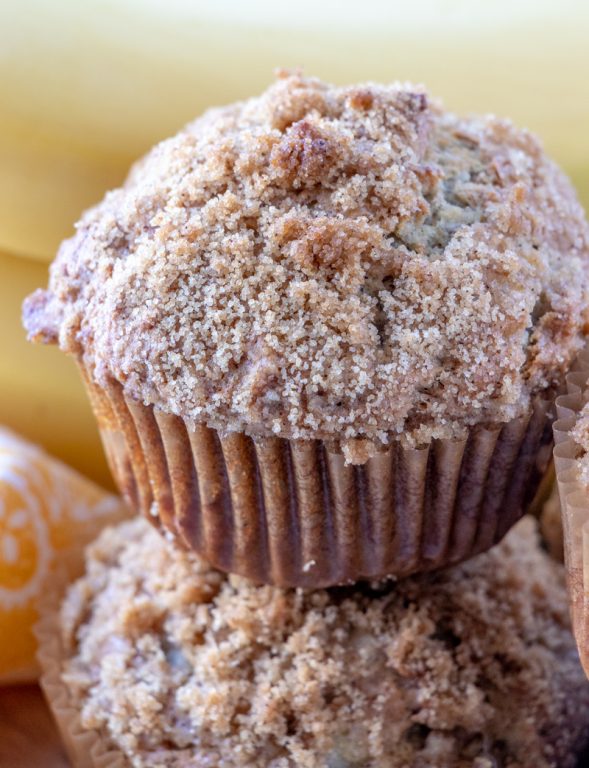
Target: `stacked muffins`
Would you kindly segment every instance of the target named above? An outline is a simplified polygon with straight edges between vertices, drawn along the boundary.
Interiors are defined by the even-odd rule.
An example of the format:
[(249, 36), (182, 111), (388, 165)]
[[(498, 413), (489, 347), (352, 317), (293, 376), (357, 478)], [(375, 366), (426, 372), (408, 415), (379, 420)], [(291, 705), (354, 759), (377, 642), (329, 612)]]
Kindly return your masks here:
[[(589, 699), (561, 609), (562, 585), (527, 523), (494, 552), (442, 574), (423, 575), (489, 550), (517, 522), (532, 499), (550, 458), (554, 396), (583, 345), (589, 317), (588, 228), (571, 186), (530, 135), (497, 118), (461, 119), (445, 112), (419, 89), (403, 85), (337, 88), (285, 72), (257, 99), (209, 112), (139, 161), (124, 186), (84, 216), (74, 238), (64, 243), (52, 267), (49, 288), (28, 298), (23, 313), (29, 336), (74, 354), (86, 381), (113, 473), (127, 500), (165, 535), (159, 537), (140, 522), (104, 535), (88, 555), (88, 573), (43, 627), (54, 639), (44, 657), (65, 713), (75, 701), (83, 715), (76, 728), (97, 730), (94, 758), (143, 765), (331, 766), (570, 765), (588, 727), (576, 714)], [(492, 631), (500, 611), (511, 632), (506, 640)], [(514, 704), (515, 687), (530, 697)]]

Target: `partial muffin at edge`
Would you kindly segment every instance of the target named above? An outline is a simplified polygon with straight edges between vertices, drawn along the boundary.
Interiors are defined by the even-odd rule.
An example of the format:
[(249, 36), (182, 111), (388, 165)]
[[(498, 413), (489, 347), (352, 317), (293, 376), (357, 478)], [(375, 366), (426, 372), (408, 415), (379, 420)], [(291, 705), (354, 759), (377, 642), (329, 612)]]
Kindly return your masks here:
[(567, 394), (557, 398), (559, 420), (554, 423), (555, 442), (554, 459), (562, 520), (564, 560), (566, 566), (568, 593), (574, 632), (583, 666), (589, 678), (589, 592), (587, 588), (589, 572), (589, 405), (589, 388), (587, 384), (589, 373), (588, 349), (579, 356), (575, 372), (567, 376)]

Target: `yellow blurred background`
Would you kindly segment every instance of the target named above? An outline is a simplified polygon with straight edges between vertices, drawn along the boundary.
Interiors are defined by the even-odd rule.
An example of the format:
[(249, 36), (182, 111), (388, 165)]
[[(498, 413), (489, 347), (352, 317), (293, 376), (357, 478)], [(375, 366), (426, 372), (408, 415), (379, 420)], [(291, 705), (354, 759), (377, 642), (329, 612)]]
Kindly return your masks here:
[(93, 421), (73, 364), (56, 350), (29, 346), (20, 327), (20, 304), (27, 293), (46, 283), (46, 268), (61, 239), (69, 235), (81, 210), (100, 199), (105, 190), (120, 183), (130, 163), (156, 141), (171, 134), (207, 107), (258, 93), (269, 83), (276, 66), (302, 66), (306, 72), (339, 83), (366, 80), (411, 80), (423, 83), (450, 108), (460, 112), (495, 112), (537, 132), (549, 152), (572, 176), (585, 206), (589, 208), (589, 4), (584, 0), (414, 0), (410, 3), (393, 0), (299, 0), (295, 3), (264, 0), (212, 0), (28, 0), (24, 3), (0, 0), (0, 323), (3, 353), (0, 363), (0, 422), (15, 428), (98, 481), (111, 485)]

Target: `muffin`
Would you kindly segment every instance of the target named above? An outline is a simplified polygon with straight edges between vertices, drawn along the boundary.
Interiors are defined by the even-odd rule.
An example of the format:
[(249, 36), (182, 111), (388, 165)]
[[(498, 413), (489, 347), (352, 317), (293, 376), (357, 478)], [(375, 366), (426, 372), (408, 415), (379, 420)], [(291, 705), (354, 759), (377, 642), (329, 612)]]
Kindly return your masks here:
[(53, 265), (48, 289), (36, 292), (24, 304), (24, 322), (31, 340), (55, 344), (78, 360), (90, 392), (114, 475), (128, 500), (181, 544), (220, 568), (271, 584), (318, 586), (433, 569), (488, 549), (521, 516), (543, 473), (550, 453), (552, 397), (582, 345), (588, 317), (588, 226), (570, 184), (530, 134), (494, 117), (462, 119), (445, 111), (420, 88), (404, 84), (334, 87), (298, 74), (285, 73), (258, 98), (211, 111), (156, 147), (133, 168), (125, 184), (84, 215), (73, 238), (63, 244)]
[(539, 548), (534, 520), (528, 515), (497, 548), (465, 564), (434, 574), (313, 591), (262, 586), (213, 570), (196, 556), (171, 546), (140, 518), (104, 532), (88, 551), (86, 575), (70, 588), (59, 612), (52, 615), (41, 646), (45, 690), (80, 766), (104, 764), (144, 768), (204, 766), (263, 768), (420, 768), (535, 768), (575, 766), (575, 757), (589, 739), (589, 691), (569, 628), (563, 569)]
[(568, 394), (557, 398), (558, 418), (554, 425), (554, 431), (556, 446), (554, 452), (555, 466), (561, 506), (565, 561), (574, 631), (583, 665), (589, 677), (589, 404), (589, 388), (586, 383), (589, 378), (589, 353), (585, 349), (577, 361), (576, 371), (567, 377)]

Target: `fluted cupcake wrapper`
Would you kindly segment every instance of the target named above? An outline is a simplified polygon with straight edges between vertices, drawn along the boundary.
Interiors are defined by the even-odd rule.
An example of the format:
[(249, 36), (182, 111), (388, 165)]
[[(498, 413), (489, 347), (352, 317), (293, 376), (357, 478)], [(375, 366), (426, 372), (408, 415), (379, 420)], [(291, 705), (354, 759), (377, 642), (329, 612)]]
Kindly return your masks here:
[(62, 670), (66, 655), (61, 635), (59, 615), (60, 604), (68, 584), (71, 580), (70, 575), (63, 567), (53, 574), (47, 586), (46, 596), (39, 609), (40, 616), (34, 630), (38, 646), (37, 657), (41, 671), (40, 684), (60, 734), (72, 768), (129, 768), (129, 762), (121, 752), (111, 747), (98, 731), (83, 728), (81, 723), (79, 703), (74, 701), (71, 692), (62, 679)]
[(555, 440), (554, 459), (562, 512), (565, 561), (573, 627), (585, 673), (589, 676), (589, 492), (580, 481), (577, 470), (579, 447), (571, 437), (570, 432), (577, 422), (578, 415), (589, 398), (589, 351), (587, 348), (578, 358), (575, 371), (567, 376), (567, 394), (556, 399), (558, 420), (554, 423), (554, 436)]
[(331, 452), (323, 442), (251, 437), (240, 433), (223, 434), (202, 424), (192, 427), (180, 418), (129, 399), (117, 381), (101, 388), (82, 370), (97, 416), (107, 456), (116, 480), (127, 501), (182, 546), (194, 551), (220, 570), (236, 573), (261, 583), (314, 588), (388, 576), (399, 577), (456, 563), (484, 551), (498, 541), (521, 516), (534, 493), (549, 461), (552, 443), (550, 399), (537, 398), (528, 414), (509, 423), (473, 427), (465, 440), (436, 440), (423, 449), (408, 449), (398, 442), (360, 466), (346, 465), (343, 455)]

